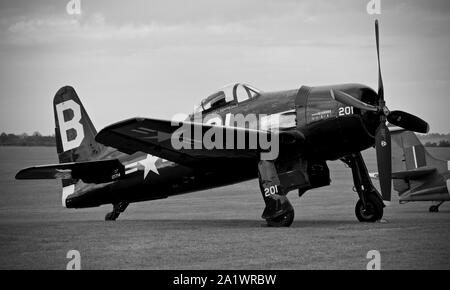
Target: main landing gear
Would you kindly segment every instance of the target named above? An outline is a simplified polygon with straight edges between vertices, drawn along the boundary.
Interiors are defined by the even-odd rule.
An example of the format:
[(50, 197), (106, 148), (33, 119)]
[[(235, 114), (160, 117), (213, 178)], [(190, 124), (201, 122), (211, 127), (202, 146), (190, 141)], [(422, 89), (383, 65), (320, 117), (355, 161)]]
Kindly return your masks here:
[(435, 204), (431, 206), (430, 205), (429, 212), (439, 212), (439, 208), (444, 202), (445, 201), (440, 201)]
[(360, 152), (353, 154), (345, 157), (341, 159), (344, 163), (348, 165), (352, 170), (354, 185), (356, 192), (358, 193), (359, 199), (355, 207), (355, 212), (357, 219), (361, 222), (375, 222), (381, 220), (383, 216), (384, 203), (380, 195), (372, 183), (365, 164)]
[(114, 221), (119, 217), (120, 213), (124, 212), (127, 207), (130, 204), (126, 202), (121, 202), (113, 204), (113, 210), (105, 215), (105, 221)]
[(294, 219), (294, 209), (283, 191), (278, 178), (276, 169), (273, 161), (260, 161), (258, 166), (259, 168), (259, 180), (261, 192), (266, 205), (262, 215), (262, 218), (266, 220), (268, 226), (273, 227), (289, 227), (292, 223)]

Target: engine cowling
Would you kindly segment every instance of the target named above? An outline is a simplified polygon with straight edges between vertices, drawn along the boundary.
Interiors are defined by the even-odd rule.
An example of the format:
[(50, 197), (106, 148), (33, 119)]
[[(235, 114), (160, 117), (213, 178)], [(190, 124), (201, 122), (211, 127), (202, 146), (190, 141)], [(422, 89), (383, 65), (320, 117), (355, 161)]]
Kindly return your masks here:
[(318, 121), (307, 125), (302, 131), (305, 137), (305, 147), (304, 156), (307, 158), (315, 158), (325, 160), (335, 160), (352, 153), (362, 151), (370, 147), (374, 144), (374, 137), (367, 130), (360, 116), (356, 115), (351, 115), (347, 116), (341, 116)]

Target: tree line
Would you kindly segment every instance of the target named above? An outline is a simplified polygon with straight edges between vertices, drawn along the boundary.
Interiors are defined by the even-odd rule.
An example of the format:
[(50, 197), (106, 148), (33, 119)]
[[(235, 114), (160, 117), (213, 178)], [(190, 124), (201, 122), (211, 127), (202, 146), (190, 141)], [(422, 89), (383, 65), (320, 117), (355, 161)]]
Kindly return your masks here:
[(450, 140), (442, 140), (438, 142), (427, 142), (423, 145), (426, 147), (450, 147)]
[(19, 135), (13, 134), (8, 134), (4, 132), (0, 134), (0, 146), (56, 146), (55, 137), (54, 135), (50, 136), (44, 136), (38, 132), (34, 132), (31, 136), (25, 133)]

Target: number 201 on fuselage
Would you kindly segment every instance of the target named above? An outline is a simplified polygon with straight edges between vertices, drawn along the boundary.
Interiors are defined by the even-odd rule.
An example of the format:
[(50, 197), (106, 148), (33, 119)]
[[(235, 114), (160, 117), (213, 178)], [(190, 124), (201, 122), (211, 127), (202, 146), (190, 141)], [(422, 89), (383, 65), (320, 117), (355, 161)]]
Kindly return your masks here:
[(338, 115), (341, 116), (354, 114), (353, 106), (346, 106), (344, 107), (339, 107), (338, 111)]

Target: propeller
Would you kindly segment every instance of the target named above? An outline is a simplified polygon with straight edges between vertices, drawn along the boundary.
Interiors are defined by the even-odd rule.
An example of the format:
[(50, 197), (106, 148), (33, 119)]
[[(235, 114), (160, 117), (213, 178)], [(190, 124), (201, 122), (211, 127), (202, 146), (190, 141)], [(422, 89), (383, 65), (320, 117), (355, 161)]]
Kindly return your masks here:
[(392, 170), (391, 157), (391, 141), (390, 132), (386, 124), (387, 121), (392, 124), (403, 128), (407, 130), (422, 133), (428, 133), (429, 129), (428, 123), (418, 117), (402, 111), (390, 111), (386, 106), (384, 95), (384, 88), (381, 71), (379, 43), (379, 30), (378, 20), (375, 21), (375, 32), (377, 53), (378, 71), (378, 106), (365, 103), (345, 92), (331, 89), (330, 94), (335, 100), (347, 105), (352, 106), (361, 110), (369, 111), (378, 113), (380, 117), (380, 124), (376, 130), (375, 139), (375, 145), (381, 192), (384, 201), (390, 201), (391, 197)]
[(428, 123), (418, 117), (408, 113), (401, 111), (397, 110), (392, 112), (385, 106), (376, 106), (362, 102), (349, 94), (339, 90), (335, 90), (331, 89), (330, 93), (333, 99), (349, 106), (352, 106), (359, 109), (367, 111), (378, 112), (384, 115), (387, 120), (392, 124), (410, 131), (421, 133), (428, 133), (429, 129)]

